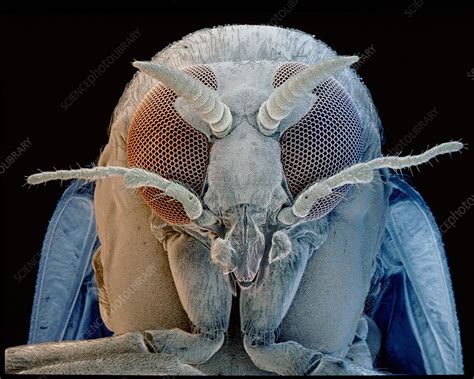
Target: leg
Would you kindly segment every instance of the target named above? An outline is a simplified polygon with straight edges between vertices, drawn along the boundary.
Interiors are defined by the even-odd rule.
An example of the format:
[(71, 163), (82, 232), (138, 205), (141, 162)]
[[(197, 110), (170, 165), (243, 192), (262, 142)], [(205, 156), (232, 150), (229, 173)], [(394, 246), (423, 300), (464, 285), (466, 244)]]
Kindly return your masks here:
[(19, 374), (40, 375), (143, 375), (166, 376), (184, 375), (188, 376), (193, 375), (203, 375), (202, 372), (188, 365), (182, 363), (176, 358), (168, 355), (160, 354), (138, 353), (127, 353), (123, 354), (118, 354), (106, 357), (93, 359), (59, 363), (53, 364), (19, 372)]
[[(311, 245), (293, 238), (290, 254), (272, 251), (271, 256), (286, 256), (284, 259), (276, 260), (270, 264), (265, 280), (260, 288), (254, 287), (242, 291), (240, 305), (242, 329), (244, 336), (244, 346), (255, 365), (261, 369), (284, 375), (298, 375), (307, 374), (320, 361), (321, 353), (308, 349), (293, 341), (280, 343), (275, 343), (277, 330), (288, 309), (297, 290), (311, 252)], [(288, 245), (274, 238), (272, 249)]]
[(149, 352), (148, 347), (143, 335), (138, 332), (130, 332), (120, 335), (111, 337), (96, 339), (76, 341), (49, 342), (31, 345), (26, 345), (9, 348), (5, 352), (6, 372), (12, 373), (29, 369), (62, 362), (68, 362), (78, 360), (87, 360), (115, 354), (128, 353), (138, 353)]
[[(270, 271), (261, 288), (245, 292), (241, 307), (245, 348), (257, 367), (281, 374), (288, 374), (375, 373), (369, 365), (362, 367), (355, 365), (345, 358), (353, 339), (369, 288), (374, 266), (374, 256), (379, 249), (385, 222), (386, 203), (390, 192), (381, 181), (377, 181), (372, 188), (356, 188), (350, 200), (344, 202), (331, 214), (328, 238), (321, 247), (308, 246), (308, 240), (292, 237), (292, 251), (285, 260), (278, 261), (279, 266), (270, 265)], [(282, 326), (281, 335), (283, 340), (298, 342), (275, 343), (275, 329)], [(308, 261), (309, 254), (315, 250), (314, 256)], [(302, 291), (295, 292), (302, 283)], [(286, 313), (291, 303), (291, 309)]]
[[(291, 253), (277, 252), (270, 255), (281, 255), (286, 257), (271, 264), (263, 285), (259, 288), (254, 287), (241, 292), (241, 308), (242, 330), (244, 334), (244, 347), (252, 360), (258, 368), (282, 375), (320, 375), (335, 374), (372, 375), (380, 373), (355, 365), (348, 360), (333, 356), (319, 350), (308, 348), (294, 341), (276, 342), (278, 329), (290, 306), (297, 290), (309, 259), (313, 251), (319, 248), (325, 237), (324, 226), (320, 225), (320, 233), (305, 233), (301, 230), (293, 235), (291, 246)], [(272, 248), (286, 246), (274, 238)]]
[(88, 343), (93, 340), (48, 343), (20, 346), (6, 350), (6, 359), (5, 372), (9, 374), (52, 375), (76, 375), (80, 374), (95, 375), (202, 375), (201, 371), (181, 362), (175, 357), (164, 354), (150, 354), (145, 346), (143, 337), (138, 332), (109, 338), (95, 340), (91, 343)]
[(226, 284), (221, 270), (211, 260), (209, 249), (199, 241), (186, 234), (173, 234), (163, 243), (168, 253), (171, 271), (180, 300), (193, 326), (193, 334), (178, 329), (146, 331), (146, 335), (158, 352), (168, 353), (179, 358), (185, 363), (196, 364), (205, 362), (217, 352), (222, 345), (229, 321), (232, 296)]
[(168, 253), (172, 273), (180, 299), (193, 325), (194, 334), (185, 332), (180, 329), (162, 330), (153, 330), (142, 332), (131, 332), (104, 339), (50, 343), (9, 348), (6, 353), (7, 371), (16, 372), (59, 362), (89, 361), (97, 358), (106, 357), (108, 362), (113, 362), (116, 354), (154, 352), (177, 357), (184, 363), (195, 364), (205, 362), (221, 347), (230, 317), (231, 295), (220, 269), (211, 262), (209, 250), (198, 241), (187, 235), (181, 234), (174, 234), (165, 242)]

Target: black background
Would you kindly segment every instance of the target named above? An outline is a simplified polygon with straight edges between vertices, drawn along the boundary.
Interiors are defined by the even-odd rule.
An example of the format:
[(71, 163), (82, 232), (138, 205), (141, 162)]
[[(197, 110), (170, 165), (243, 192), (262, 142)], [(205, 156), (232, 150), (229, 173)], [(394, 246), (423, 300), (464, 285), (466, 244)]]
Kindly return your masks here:
[[(28, 137), (33, 145), (0, 176), (1, 184), (2, 338), (4, 347), (26, 343), (37, 265), (19, 282), (14, 276), (23, 268), (23, 274), (40, 249), (48, 221), (65, 186), (56, 182), (32, 188), (24, 185), (26, 175), (42, 170), (74, 167), (94, 161), (107, 140), (107, 128), (111, 114), (125, 86), (135, 71), (130, 62), (135, 59), (146, 60), (169, 44), (198, 29), (225, 24), (267, 24), (287, 2), (212, 6), (197, 2), (190, 7), (167, 2), (166, 7), (149, 6), (140, 10), (124, 7), (113, 11), (102, 9), (66, 9), (52, 5), (47, 9), (20, 9), (3, 5), (1, 27), (1, 140), (0, 163)], [(474, 72), (473, 9), (457, 7), (452, 3), (450, 8), (419, 3), (419, 9), (410, 16), (410, 10), (417, 8), (413, 1), (402, 1), (393, 6), (357, 8), (340, 2), (327, 7), (302, 0), (295, 0), (298, 5), (276, 24), (302, 30), (327, 43), (340, 54), (361, 53), (373, 44), (376, 52), (358, 70), (372, 94), (385, 129), (386, 151), (392, 147), (435, 107), (438, 114), (409, 145), (404, 148), (403, 153), (419, 152), (438, 143), (455, 139), (472, 144), (474, 79), (467, 73)], [(451, 157), (442, 157), (433, 167), (425, 166), (414, 175), (413, 182), (430, 206), (437, 221), (441, 224), (474, 192), (469, 180), (473, 173), (472, 149)], [(468, 233), (472, 231), (473, 208), (443, 235), (450, 266), (460, 322), (466, 373), (472, 372), (472, 315), (468, 309), (472, 300), (470, 256), (472, 252)], [(67, 111), (61, 108), (60, 103), (137, 27), (141, 35)]]

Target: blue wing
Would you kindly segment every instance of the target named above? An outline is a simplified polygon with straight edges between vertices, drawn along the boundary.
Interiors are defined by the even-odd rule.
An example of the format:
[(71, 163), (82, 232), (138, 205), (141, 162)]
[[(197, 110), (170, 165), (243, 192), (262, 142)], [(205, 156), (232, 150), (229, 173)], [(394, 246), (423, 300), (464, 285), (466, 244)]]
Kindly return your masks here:
[(58, 204), (51, 220), (43, 243), (32, 311), (28, 343), (94, 338), (110, 335), (100, 316), (95, 278), (91, 263), (92, 256), (98, 247), (93, 200), (94, 183), (85, 183), (81, 181), (74, 181), (64, 193)]
[(445, 253), (437, 225), (428, 207), (418, 193), (408, 184), (395, 175), (390, 178), (394, 188), (390, 201), (386, 230), (381, 251), (381, 260), (384, 272), (383, 289), (377, 304), (372, 311), (372, 316), (381, 330), (383, 337), (383, 348), (380, 367), (395, 373), (414, 374), (461, 374), (463, 370), (461, 344), (452, 287)]

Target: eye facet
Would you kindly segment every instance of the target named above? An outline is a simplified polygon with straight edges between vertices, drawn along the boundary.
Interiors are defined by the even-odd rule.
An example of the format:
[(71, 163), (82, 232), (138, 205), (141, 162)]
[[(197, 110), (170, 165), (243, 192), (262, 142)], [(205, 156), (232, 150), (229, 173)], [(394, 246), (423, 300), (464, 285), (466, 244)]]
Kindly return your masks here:
[[(364, 133), (356, 107), (349, 95), (336, 79), (332, 77), (315, 88), (316, 101), (308, 113), (300, 120), (285, 131), (280, 138), (282, 163), (284, 172), (291, 193), (295, 198), (306, 188), (317, 181), (329, 177), (361, 160), (365, 141)], [(310, 220), (319, 219), (331, 211), (342, 199), (351, 186), (345, 185), (332, 194), (317, 201), (305, 219)], [(280, 66), (274, 76), (273, 84), (276, 88), (293, 75), (306, 69), (307, 65), (295, 62), (289, 62)]]
[[(155, 172), (165, 178), (184, 185), (198, 194), (202, 192), (209, 162), (210, 144), (206, 136), (183, 120), (175, 109), (174, 104), (177, 97), (173, 90), (159, 83), (149, 91), (139, 106), (128, 131), (127, 151), (129, 167), (137, 167)], [(147, 205), (155, 211), (162, 219), (171, 224), (187, 224), (191, 221), (186, 214), (182, 205), (161, 191), (153, 188), (146, 187), (138, 189)], [(210, 67), (202, 65), (197, 65), (183, 69), (187, 74), (197, 79), (215, 90), (217, 89), (217, 79)]]

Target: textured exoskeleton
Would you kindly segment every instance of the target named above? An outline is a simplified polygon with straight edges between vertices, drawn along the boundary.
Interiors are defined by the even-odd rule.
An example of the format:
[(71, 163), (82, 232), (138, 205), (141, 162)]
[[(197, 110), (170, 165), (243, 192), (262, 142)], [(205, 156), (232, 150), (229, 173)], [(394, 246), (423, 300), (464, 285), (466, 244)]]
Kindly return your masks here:
[[(286, 375), (350, 373), (373, 374), (374, 350), (367, 341), (372, 321), (363, 312), (376, 267), (386, 223), (388, 203), (391, 192), (390, 171), (423, 163), (437, 155), (457, 151), (463, 146), (458, 142), (445, 143), (417, 156), (381, 157), (380, 120), (366, 88), (350, 65), (358, 58), (339, 56), (326, 45), (301, 32), (274, 27), (242, 25), (198, 31), (165, 49), (148, 62), (133, 62), (140, 71), (127, 88), (114, 113), (109, 142), (95, 168), (34, 174), (27, 180), (33, 184), (49, 180), (78, 178), (97, 181), (95, 199), (98, 231), (101, 247), (95, 258), (96, 273), (101, 283), (102, 317), (116, 336), (97, 340), (43, 345), (39, 353), (10, 350), (11, 370), (33, 372), (153, 373), (149, 351), (174, 363), (172, 368), (157, 373), (195, 373), (188, 365), (196, 365), (204, 372), (216, 372), (209, 363), (224, 343), (229, 324), (233, 295), (239, 298), (240, 327), (244, 349), (257, 369)], [(112, 306), (124, 288), (152, 262), (159, 268), (156, 277), (117, 309)], [(166, 253), (175, 290), (171, 288), (166, 258), (155, 250)], [(193, 328), (182, 326), (183, 309)], [(181, 304), (167, 307), (177, 295)], [(151, 232), (156, 238), (155, 243), (146, 238)], [(59, 360), (63, 366), (47, 366)]]

